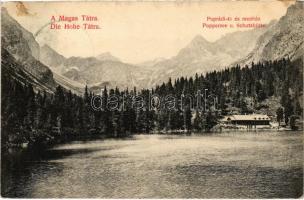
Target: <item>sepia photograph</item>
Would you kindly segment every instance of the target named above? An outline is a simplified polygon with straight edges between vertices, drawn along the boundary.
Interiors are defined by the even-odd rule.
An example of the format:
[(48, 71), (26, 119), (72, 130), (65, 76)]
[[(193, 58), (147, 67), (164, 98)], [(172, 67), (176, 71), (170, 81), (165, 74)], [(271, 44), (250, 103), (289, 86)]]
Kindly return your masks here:
[(303, 198), (303, 76), (304, 44), (304, 2), (291, 0), (249, 1), (210, 1), (23, 1), (1, 2), (1, 198), (88, 198), (111, 199), (239, 199)]

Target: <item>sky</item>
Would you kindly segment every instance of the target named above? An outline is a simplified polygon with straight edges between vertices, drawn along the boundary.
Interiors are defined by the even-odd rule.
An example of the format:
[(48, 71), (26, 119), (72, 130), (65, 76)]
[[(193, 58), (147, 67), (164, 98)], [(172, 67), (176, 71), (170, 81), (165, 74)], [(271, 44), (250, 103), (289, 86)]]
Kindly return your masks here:
[[(207, 29), (202, 27), (202, 23), (206, 22), (206, 17), (258, 17), (262, 20), (257, 23), (268, 23), (274, 19), (278, 19), (285, 14), (288, 6), (294, 2), (290, 1), (221, 1), (189, 2), (23, 2), (23, 4), (16, 2), (8, 2), (3, 4), (8, 10), (10, 15), (14, 18), (25, 28), (34, 34), (41, 30), (36, 38), (40, 45), (47, 44), (65, 57), (78, 56), (84, 57), (95, 56), (106, 52), (110, 53), (124, 62), (131, 63), (139, 63), (159, 58), (169, 58), (176, 55), (180, 49), (184, 47), (197, 35), (201, 35), (208, 41), (213, 42), (228, 33), (236, 31), (243, 31), (247, 29), (243, 28)], [(88, 15), (97, 17), (98, 20), (90, 23), (99, 25), (102, 28), (93, 30), (63, 30), (65, 29), (55, 30), (50, 28), (51, 19), (53, 15), (57, 21), (59, 16), (76, 17), (80, 20), (74, 23), (82, 25), (81, 15)], [(65, 22), (60, 22), (62, 27)]]

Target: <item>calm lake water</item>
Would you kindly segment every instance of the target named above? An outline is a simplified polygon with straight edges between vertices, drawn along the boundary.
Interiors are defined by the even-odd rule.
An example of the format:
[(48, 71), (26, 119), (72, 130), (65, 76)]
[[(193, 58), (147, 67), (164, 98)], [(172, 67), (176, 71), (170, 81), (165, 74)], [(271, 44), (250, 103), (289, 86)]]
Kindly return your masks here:
[(44, 153), (40, 159), (26, 158), (26, 161), (12, 162), (6, 161), (5, 167), (2, 167), (2, 196), (9, 197), (37, 197), (41, 198), (74, 197), (125, 198), (256, 198), (279, 198), (298, 197), (302, 194), (303, 186), (303, 136), (301, 132), (266, 132), (252, 133), (232, 133), (205, 135), (179, 136), (173, 135), (140, 135), (127, 139), (111, 139), (94, 141), (76, 142), (56, 146)]

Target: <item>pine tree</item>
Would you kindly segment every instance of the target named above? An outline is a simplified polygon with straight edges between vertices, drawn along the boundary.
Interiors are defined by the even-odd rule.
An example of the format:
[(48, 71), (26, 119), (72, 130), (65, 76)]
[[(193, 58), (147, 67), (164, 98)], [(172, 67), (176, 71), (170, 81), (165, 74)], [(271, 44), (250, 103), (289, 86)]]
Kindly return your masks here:
[(196, 110), (194, 119), (193, 126), (194, 129), (199, 132), (200, 131), (201, 131), (203, 127), (202, 120), (201, 116), (198, 110)]
[(279, 107), (276, 112), (277, 117), (277, 121), (279, 124), (280, 127), (280, 124), (284, 117), (284, 112), (283, 108)]

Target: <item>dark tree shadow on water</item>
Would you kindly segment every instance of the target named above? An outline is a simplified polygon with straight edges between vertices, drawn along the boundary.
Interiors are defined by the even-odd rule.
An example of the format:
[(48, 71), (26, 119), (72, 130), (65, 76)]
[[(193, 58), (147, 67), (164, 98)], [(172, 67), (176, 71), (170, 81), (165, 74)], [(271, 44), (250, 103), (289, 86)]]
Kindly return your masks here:
[(1, 156), (1, 196), (3, 197), (14, 198), (18, 197), (22, 198), (27, 197), (31, 197), (32, 191), (36, 181), (46, 178), (51, 175), (56, 175), (60, 176), (64, 168), (63, 163), (53, 161), (60, 159), (71, 156), (81, 154), (85, 155), (95, 151), (99, 151), (101, 149), (89, 149), (83, 148), (81, 149), (75, 149), (43, 150), (35, 149), (28, 151), (17, 151), (10, 154)]

